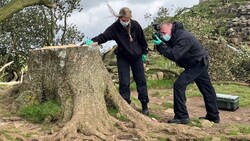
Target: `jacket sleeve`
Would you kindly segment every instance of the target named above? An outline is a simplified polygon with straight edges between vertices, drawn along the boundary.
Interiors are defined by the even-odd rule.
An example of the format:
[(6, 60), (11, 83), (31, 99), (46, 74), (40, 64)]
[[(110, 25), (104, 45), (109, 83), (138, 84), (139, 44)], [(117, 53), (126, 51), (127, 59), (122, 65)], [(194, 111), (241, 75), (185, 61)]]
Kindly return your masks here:
[(107, 41), (112, 40), (113, 40), (114, 34), (113, 29), (112, 31), (112, 26), (109, 26), (104, 32), (95, 37), (90, 40), (93, 40), (94, 42), (98, 42), (98, 44), (106, 43)]
[(139, 30), (138, 34), (139, 38), (138, 36), (138, 41), (142, 49), (142, 54), (148, 54), (148, 45), (146, 41), (144, 33), (140, 25), (139, 24), (138, 22), (139, 27), (138, 25), (138, 32)]
[(179, 60), (187, 51), (191, 48), (191, 44), (189, 40), (187, 39), (181, 39), (172, 47), (170, 47), (165, 44), (164, 43), (157, 46), (157, 48), (158, 52), (166, 57), (171, 60), (175, 62)]

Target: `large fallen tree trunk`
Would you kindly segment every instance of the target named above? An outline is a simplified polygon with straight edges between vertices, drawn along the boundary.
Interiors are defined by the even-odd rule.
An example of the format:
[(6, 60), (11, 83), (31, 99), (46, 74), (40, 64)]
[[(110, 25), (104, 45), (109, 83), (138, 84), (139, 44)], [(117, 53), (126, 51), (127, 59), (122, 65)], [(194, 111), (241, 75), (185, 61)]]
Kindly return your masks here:
[[(27, 75), (24, 80), (19, 89), (18, 95), (14, 104), (18, 108), (23, 104), (47, 101), (49, 99), (57, 99), (61, 104), (61, 114), (59, 122), (63, 124), (61, 130), (53, 135), (53, 137), (47, 138), (44, 140), (144, 140), (175, 139), (189, 139), (207, 136), (207, 134), (198, 129), (183, 125), (171, 125), (163, 123), (157, 123), (135, 110), (122, 99), (117, 90), (102, 60), (98, 47), (85, 47), (64, 46), (60, 47), (52, 47), (35, 50), (30, 51), (29, 62), (29, 69)], [(115, 116), (110, 114), (107, 110), (111, 108), (116, 109), (117, 113)], [(118, 117), (123, 117), (123, 121), (122, 119)]]

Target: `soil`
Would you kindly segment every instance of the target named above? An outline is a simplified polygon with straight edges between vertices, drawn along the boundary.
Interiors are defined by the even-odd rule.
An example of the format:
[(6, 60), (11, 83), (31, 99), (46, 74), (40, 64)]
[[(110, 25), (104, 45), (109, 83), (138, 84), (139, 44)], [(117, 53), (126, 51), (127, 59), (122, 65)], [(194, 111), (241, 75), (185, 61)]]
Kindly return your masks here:
[[(202, 97), (187, 97), (187, 106), (188, 110), (192, 123), (186, 126), (197, 126), (197, 128), (200, 128), (211, 134), (211, 137), (219, 136), (223, 135), (226, 136), (235, 131), (237, 127), (242, 125), (250, 128), (250, 107), (241, 107), (235, 111), (230, 111), (220, 110), (221, 123), (215, 124), (211, 122), (204, 120), (198, 120), (198, 117), (206, 115), (204, 104)], [(47, 131), (45, 125), (35, 124), (29, 122), (19, 117), (11, 115), (8, 108), (11, 108), (11, 100), (5, 97), (7, 89), (0, 88), (0, 141), (16, 140), (20, 140), (24, 141), (26, 140), (30, 140), (34, 141), (39, 140), (47, 136), (52, 136), (50, 135), (57, 131), (47, 127)], [(156, 96), (152, 95), (156, 92), (163, 93), (171, 93), (171, 88), (166, 90), (149, 90), (149, 94), (150, 100), (149, 106), (150, 114), (158, 117), (150, 118), (156, 122), (165, 122), (173, 117), (173, 109), (165, 107), (165, 102), (171, 103), (173, 100), (173, 95), (166, 95)], [(132, 102), (131, 106), (140, 111), (140, 105)], [(250, 134), (244, 136), (244, 140), (250, 140)], [(137, 100), (137, 95), (136, 91), (133, 91), (132, 94)], [(202, 126), (198, 125), (196, 121), (200, 121)]]

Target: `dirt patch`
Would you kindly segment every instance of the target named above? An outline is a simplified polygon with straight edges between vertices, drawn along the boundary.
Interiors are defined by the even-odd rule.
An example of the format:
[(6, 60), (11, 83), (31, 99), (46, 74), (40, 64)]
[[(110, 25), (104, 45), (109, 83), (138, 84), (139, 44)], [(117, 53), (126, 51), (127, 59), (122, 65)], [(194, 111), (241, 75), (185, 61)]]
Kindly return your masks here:
[[(221, 121), (219, 124), (209, 123), (205, 123), (204, 127), (198, 127), (201, 128), (212, 135), (210, 136), (215, 136), (223, 134), (226, 135), (230, 134), (229, 132), (233, 130), (238, 130), (233, 128), (235, 127), (233, 126), (245, 126), (249, 128), (250, 130), (250, 108), (248, 107), (241, 107), (235, 111), (219, 110), (220, 114)], [(149, 90), (150, 101), (149, 105), (150, 113), (157, 116), (159, 122), (165, 122), (168, 120), (173, 118), (174, 114), (173, 109), (167, 107), (171, 107), (171, 104), (173, 104), (173, 95), (168, 93), (172, 93), (172, 89), (169, 89), (165, 90)], [(192, 122), (199, 121), (203, 124), (203, 121), (197, 119), (200, 117), (206, 115), (206, 112), (204, 102), (202, 96), (199, 97), (187, 97), (187, 106), (190, 118)], [(137, 92), (132, 92), (133, 96), (137, 97)], [(154, 96), (155, 93), (160, 93), (160, 96)], [(170, 103), (170, 106), (166, 107), (166, 103)], [(140, 109), (139, 105), (137, 109)], [(192, 126), (194, 125), (190, 125), (188, 126)], [(166, 93), (166, 95), (163, 94)], [(228, 129), (231, 128), (233, 129)]]
[[(220, 124), (237, 123), (242, 124), (249, 124), (250, 126), (250, 108), (248, 107), (241, 107), (234, 111), (223, 110), (219, 110), (220, 114), (221, 120)], [(187, 106), (189, 114), (191, 119), (193, 118), (197, 118), (201, 116), (205, 116), (206, 113), (205, 108), (204, 102), (202, 96), (198, 97), (193, 97), (187, 98)], [(173, 115), (168, 115), (171, 113), (173, 114), (173, 112), (172, 108), (170, 109), (164, 108), (164, 110), (162, 111), (158, 111), (152, 108), (152, 106), (154, 107), (155, 105), (164, 106), (165, 101), (166, 102), (173, 103), (173, 95), (170, 95), (166, 96), (156, 97), (150, 96), (150, 104), (149, 102), (151, 112), (160, 112), (165, 119), (172, 118)], [(169, 90), (158, 90), (160, 93), (169, 92)], [(150, 91), (154, 93), (157, 91), (157, 90)], [(135, 94), (134, 94), (132, 95), (137, 95)]]

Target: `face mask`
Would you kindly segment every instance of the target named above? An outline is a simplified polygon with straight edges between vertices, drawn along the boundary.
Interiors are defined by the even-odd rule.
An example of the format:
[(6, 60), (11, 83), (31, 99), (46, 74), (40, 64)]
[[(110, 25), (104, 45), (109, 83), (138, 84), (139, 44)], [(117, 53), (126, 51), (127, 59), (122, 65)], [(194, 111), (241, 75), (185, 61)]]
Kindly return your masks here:
[(166, 41), (169, 41), (171, 37), (172, 36), (167, 35), (169, 34), (164, 34), (166, 35), (163, 35), (163, 39)]
[(120, 20), (120, 22), (124, 27), (128, 26), (128, 25), (130, 21), (126, 22)]

